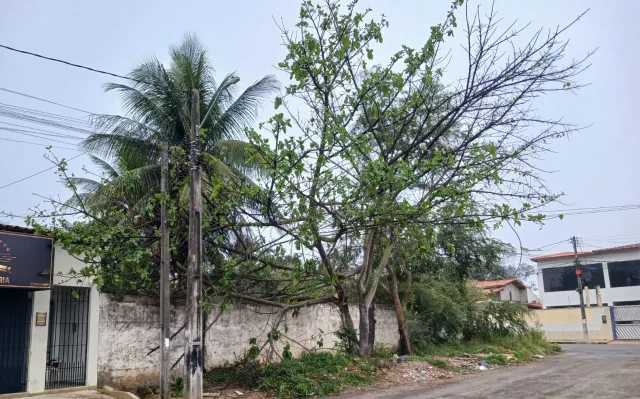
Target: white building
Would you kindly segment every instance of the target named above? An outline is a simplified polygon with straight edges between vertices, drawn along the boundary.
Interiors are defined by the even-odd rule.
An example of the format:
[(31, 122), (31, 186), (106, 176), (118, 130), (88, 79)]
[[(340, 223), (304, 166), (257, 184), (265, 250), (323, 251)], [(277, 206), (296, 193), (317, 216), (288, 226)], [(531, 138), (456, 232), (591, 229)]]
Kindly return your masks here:
[(509, 278), (511, 279), (506, 279), (486, 281), (476, 281), (474, 284), (486, 294), (492, 294), (502, 301), (508, 301), (532, 305), (539, 304), (540, 300), (523, 282), (515, 278)]
[(70, 275), (71, 268), (77, 271), (84, 267), (84, 263), (72, 256), (65, 250), (55, 247), (52, 239), (35, 236), (33, 230), (21, 227), (0, 225), (0, 395), (23, 392), (36, 393), (48, 390), (97, 385), (99, 295), (96, 287), (87, 279), (77, 279)]
[[(597, 305), (596, 286), (600, 286), (602, 295), (602, 303), (606, 306), (640, 305), (640, 244), (633, 244), (617, 247), (600, 249), (578, 253), (584, 283), (589, 287), (589, 301), (592, 306)], [(531, 258), (537, 265), (537, 274), (540, 299), (544, 308), (572, 307), (579, 306), (579, 296), (576, 290), (577, 286), (576, 270), (573, 252), (563, 252)]]

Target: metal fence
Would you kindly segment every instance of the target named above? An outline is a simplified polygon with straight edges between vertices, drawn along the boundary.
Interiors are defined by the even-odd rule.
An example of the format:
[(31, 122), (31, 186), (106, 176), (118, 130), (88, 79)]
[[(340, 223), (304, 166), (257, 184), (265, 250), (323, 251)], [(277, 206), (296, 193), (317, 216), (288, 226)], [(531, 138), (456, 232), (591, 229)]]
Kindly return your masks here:
[(617, 306), (613, 307), (614, 331), (614, 335), (615, 339), (625, 340), (636, 340), (640, 339), (640, 306)]
[(0, 288), (0, 394), (25, 392), (27, 388), (27, 380), (31, 314), (31, 293), (25, 290), (16, 289)]
[(45, 389), (53, 389), (66, 388), (86, 385), (86, 365), (88, 340), (89, 302), (89, 288), (54, 286), (51, 293), (49, 335), (47, 349), (47, 355)]

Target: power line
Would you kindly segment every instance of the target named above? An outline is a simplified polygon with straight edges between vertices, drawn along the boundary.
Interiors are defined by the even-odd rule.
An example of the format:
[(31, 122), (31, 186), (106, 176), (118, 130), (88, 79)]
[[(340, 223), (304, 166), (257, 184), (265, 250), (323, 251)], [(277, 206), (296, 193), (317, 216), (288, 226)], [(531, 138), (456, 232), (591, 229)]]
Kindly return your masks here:
[(102, 70), (97, 69), (56, 58), (46, 56), (36, 53), (11, 47), (6, 45), (0, 44), (0, 48), (3, 48), (12, 51), (32, 56), (51, 61), (64, 64), (70, 66), (77, 68), (84, 69), (93, 72), (131, 81), (142, 84), (146, 84), (155, 86), (164, 89), (174, 90), (172, 88), (154, 83), (140, 80), (130, 77)]
[(538, 252), (544, 250), (542, 249), (546, 249), (548, 250), (557, 246), (561, 244), (569, 242), (568, 240), (563, 240), (558, 242), (546, 245), (536, 248), (528, 250), (528, 252)]
[[(51, 137), (58, 137), (56, 136), (43, 134), (41, 133), (30, 133), (27, 131), (16, 129), (4, 128), (0, 127), (0, 130), (8, 131), (9, 132), (16, 133), (40, 139), (45, 139), (50, 141), (70, 145), (72, 146), (76, 144), (56, 139)], [(75, 139), (81, 140), (81, 138), (77, 138)]]
[[(21, 182), (33, 177), (41, 174), (53, 169), (57, 168), (57, 164), (53, 166), (33, 174), (20, 179), (4, 185), (0, 186), (0, 190), (5, 188)], [(67, 162), (68, 162), (77, 158), (85, 154), (81, 153), (67, 160)]]
[[(15, 131), (26, 132), (36, 134), (48, 135), (54, 137), (66, 138), (73, 139), (82, 139), (84, 138), (68, 134), (64, 134), (60, 132), (53, 131), (41, 129), (34, 127), (16, 124), (11, 123), (2, 121), (0, 121), (0, 124), (6, 125), (13, 126), (12, 128), (4, 128), (0, 127), (0, 129)], [(28, 130), (24, 130), (19, 128), (30, 129)]]
[(536, 213), (554, 213), (575, 212), (586, 212), (602, 210), (608, 210), (614, 208), (627, 209), (627, 208), (631, 209), (640, 208), (640, 204), (631, 204), (627, 205), (620, 205), (604, 206), (585, 208), (579, 208), (552, 210), (540, 210)]
[[(0, 140), (12, 142), (25, 144), (42, 146), (46, 147), (50, 145), (49, 144), (43, 143), (38, 143), (26, 141), (17, 140), (4, 138), (0, 138)], [(77, 151), (77, 149), (66, 147), (59, 146), (55, 145), (56, 146), (51, 146), (58, 149), (63, 149)]]
[(0, 90), (3, 91), (22, 96), (33, 99), (52, 104), (62, 107), (85, 113), (92, 115), (96, 115), (94, 113), (77, 108), (69, 106), (52, 101), (44, 99), (34, 96), (16, 91), (12, 90), (2, 87), (0, 87)]

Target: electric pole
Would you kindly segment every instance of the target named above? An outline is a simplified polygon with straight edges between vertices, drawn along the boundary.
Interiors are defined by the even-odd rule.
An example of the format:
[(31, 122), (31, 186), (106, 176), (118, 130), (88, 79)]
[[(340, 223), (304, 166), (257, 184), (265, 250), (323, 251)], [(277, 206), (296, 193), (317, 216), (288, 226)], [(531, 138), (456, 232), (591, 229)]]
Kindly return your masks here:
[(581, 315), (581, 319), (583, 334), (583, 339), (586, 343), (589, 341), (588, 328), (587, 323), (585, 306), (583, 293), (582, 276), (582, 272), (580, 267), (580, 263), (578, 258), (577, 245), (577, 240), (574, 235), (571, 239), (573, 245), (574, 251), (574, 261), (576, 269), (577, 286), (577, 290), (579, 295), (580, 301)]
[(198, 89), (193, 89), (191, 95), (190, 148), (191, 167), (190, 172), (190, 196), (188, 261), (187, 282), (187, 302), (184, 362), (184, 399), (201, 399), (203, 392), (203, 370), (202, 347), (203, 330), (202, 321), (202, 211), (201, 184), (200, 147), (200, 114), (199, 93)]
[(169, 153), (168, 137), (163, 139), (161, 158), (161, 191), (163, 196), (161, 204), (161, 241), (160, 294), (160, 369), (160, 399), (170, 399), (171, 395), (170, 389), (169, 372), (170, 338), (170, 264), (169, 241), (168, 214), (167, 204), (169, 196), (168, 181)]

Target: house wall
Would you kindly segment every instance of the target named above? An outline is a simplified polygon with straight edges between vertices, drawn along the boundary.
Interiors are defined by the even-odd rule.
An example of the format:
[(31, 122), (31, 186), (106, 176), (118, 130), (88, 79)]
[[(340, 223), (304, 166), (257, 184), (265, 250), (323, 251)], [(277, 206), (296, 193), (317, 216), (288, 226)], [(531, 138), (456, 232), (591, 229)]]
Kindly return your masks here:
[[(158, 343), (160, 334), (159, 325), (159, 306), (156, 299), (147, 297), (100, 294), (99, 364), (98, 375), (98, 385), (108, 385), (120, 388), (134, 388), (140, 385), (158, 385), (158, 352), (149, 353)], [(246, 305), (230, 305), (205, 335), (205, 367), (219, 366), (241, 359), (251, 346), (250, 340), (255, 337), (259, 345), (266, 342), (266, 335), (279, 318), (279, 309), (264, 306)], [(323, 342), (322, 348), (334, 348), (339, 341), (334, 333), (340, 329), (341, 321), (337, 308), (332, 305), (320, 305), (301, 310), (296, 318), (288, 311), (281, 324), (282, 337), (275, 343), (276, 353), (281, 353), (284, 345), (288, 342), (294, 355), (300, 355), (304, 350), (318, 347), (318, 340)], [(398, 342), (397, 324), (394, 311), (390, 308), (379, 306), (376, 312), (376, 344), (393, 348)], [(180, 332), (171, 342), (171, 363), (176, 362), (183, 352), (184, 333)], [(171, 325), (172, 333), (184, 323), (183, 305), (173, 305), (171, 311)], [(205, 325), (211, 324), (219, 313), (220, 305), (215, 305), (212, 311), (205, 318)], [(351, 312), (356, 327), (359, 321), (357, 307), (352, 307)], [(181, 374), (183, 365), (179, 362), (173, 373)], [(277, 359), (278, 355), (271, 353), (272, 358)]]
[(535, 302), (537, 303), (541, 303), (541, 301), (539, 297), (529, 288), (526, 288), (525, 294), (526, 296), (526, 301), (527, 303), (531, 303)]
[(511, 283), (506, 285), (500, 293), (500, 299), (503, 301), (510, 301), (510, 292), (511, 294), (511, 300), (515, 302), (522, 302), (526, 301), (526, 296), (525, 291)]
[[(585, 264), (594, 263), (602, 263), (604, 277), (606, 288), (601, 288), (602, 296), (602, 302), (611, 306), (614, 302), (640, 300), (640, 286), (610, 288), (610, 283), (608, 269), (608, 262), (635, 260), (640, 259), (640, 251), (636, 250), (630, 251), (623, 251), (615, 253), (608, 253), (584, 256), (580, 256), (580, 261)], [(579, 294), (575, 291), (545, 292), (542, 271), (543, 269), (548, 268), (570, 266), (574, 262), (573, 258), (563, 258), (559, 259), (543, 261), (538, 262), (538, 285), (541, 300), (544, 308), (559, 306), (574, 306), (579, 305)], [(591, 305), (593, 306), (597, 305), (596, 292), (595, 287), (589, 287), (589, 294)]]
[[(66, 251), (56, 246), (54, 256), (53, 286), (62, 286), (85, 287), (89, 288), (89, 328), (86, 359), (87, 363), (86, 386), (92, 386), (97, 384), (98, 340), (99, 300), (97, 288), (93, 286), (91, 280), (86, 278), (80, 280), (69, 277), (72, 270), (79, 271), (85, 266), (83, 262), (73, 257)], [(53, 319), (50, 310), (51, 290), (34, 291), (33, 300), (28, 377), (27, 391), (31, 393), (43, 392), (45, 388), (47, 350), (49, 326)], [(36, 312), (46, 312), (48, 318), (46, 326), (35, 326)], [(59, 338), (63, 334), (57, 334)]]
[[(547, 309), (535, 310), (535, 314), (529, 319), (529, 324), (534, 327), (538, 326), (540, 330), (544, 333), (546, 340), (553, 342), (581, 342), (583, 339), (583, 332), (581, 318), (581, 312), (579, 308), (560, 308), (556, 309)], [(592, 307), (586, 309), (587, 324), (590, 341), (609, 341), (613, 340), (613, 331), (610, 318), (610, 312), (609, 307)], [(603, 323), (603, 315), (606, 319), (606, 323)]]

